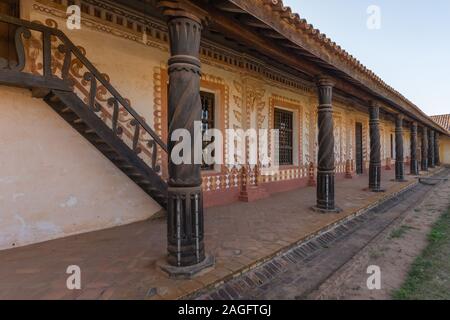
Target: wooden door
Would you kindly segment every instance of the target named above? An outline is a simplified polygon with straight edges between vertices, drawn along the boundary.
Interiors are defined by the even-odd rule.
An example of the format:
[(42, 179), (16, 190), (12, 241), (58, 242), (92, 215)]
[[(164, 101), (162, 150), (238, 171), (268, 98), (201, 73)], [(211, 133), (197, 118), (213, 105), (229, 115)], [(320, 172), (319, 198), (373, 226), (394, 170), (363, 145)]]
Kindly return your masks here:
[[(14, 42), (15, 28), (12, 26), (5, 23), (0, 23), (0, 60), (5, 60), (9, 62), (14, 65), (17, 60), (17, 54), (15, 48)], [(20, 14), (19, 0), (0, 0), (0, 13), (2, 14), (11, 16), (19, 18)]]

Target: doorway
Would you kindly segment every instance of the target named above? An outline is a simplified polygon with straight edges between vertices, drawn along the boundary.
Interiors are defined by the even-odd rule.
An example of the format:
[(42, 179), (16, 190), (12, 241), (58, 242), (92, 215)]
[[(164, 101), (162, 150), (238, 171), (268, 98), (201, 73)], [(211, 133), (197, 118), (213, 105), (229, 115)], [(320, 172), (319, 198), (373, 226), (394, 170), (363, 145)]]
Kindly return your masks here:
[[(15, 33), (16, 27), (5, 23), (0, 23), (0, 63), (2, 60), (8, 62), (11, 64), (15, 64), (17, 61), (17, 55), (14, 42)], [(2, 14), (11, 16), (16, 18), (20, 18), (20, 11), (19, 0), (2, 0), (0, 3), (0, 13)]]

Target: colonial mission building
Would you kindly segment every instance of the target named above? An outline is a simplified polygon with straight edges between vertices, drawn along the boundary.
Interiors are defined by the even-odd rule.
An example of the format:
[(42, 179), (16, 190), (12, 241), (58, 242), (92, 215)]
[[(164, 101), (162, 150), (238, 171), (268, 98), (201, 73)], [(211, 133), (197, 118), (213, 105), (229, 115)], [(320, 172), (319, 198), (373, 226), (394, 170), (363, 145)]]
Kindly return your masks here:
[[(204, 247), (204, 209), (244, 201), (257, 201), (277, 193), (314, 186), (317, 190), (315, 214), (340, 214), (339, 200), (335, 195), (335, 181), (367, 175), (367, 194), (383, 191), (381, 176), (392, 171), (399, 183), (443, 164), (450, 164), (450, 134), (443, 122), (435, 121), (326, 36), (277, 0), (116, 0), (1, 0), (0, 5), (0, 147), (0, 250), (123, 225), (164, 214), (167, 219), (168, 260), (165, 270), (171, 274), (192, 273), (214, 264)], [(261, 165), (244, 165), (240, 166), (173, 164), (168, 156), (176, 143), (169, 140), (171, 133), (180, 128), (194, 130), (193, 121), (201, 121), (204, 129), (279, 129), (279, 172), (263, 176)], [(78, 4), (81, 14), (80, 29), (68, 24), (67, 7)], [(224, 156), (229, 151), (224, 140)]]

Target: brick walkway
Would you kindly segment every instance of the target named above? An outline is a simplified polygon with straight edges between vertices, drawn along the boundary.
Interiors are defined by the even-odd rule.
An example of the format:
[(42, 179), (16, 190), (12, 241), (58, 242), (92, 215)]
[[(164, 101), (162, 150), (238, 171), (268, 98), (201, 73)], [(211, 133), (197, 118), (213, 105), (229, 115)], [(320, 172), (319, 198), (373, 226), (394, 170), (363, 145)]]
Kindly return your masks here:
[[(348, 180), (337, 181), (336, 194), (339, 206), (345, 210), (341, 213), (325, 215), (312, 212), (309, 208), (314, 205), (315, 188), (304, 188), (281, 194), (253, 203), (237, 203), (229, 206), (207, 209), (205, 216), (206, 245), (207, 251), (216, 257), (216, 269), (193, 280), (170, 280), (156, 267), (156, 262), (164, 258), (166, 251), (166, 225), (164, 219), (146, 221), (122, 227), (75, 236), (26, 247), (9, 250), (0, 252), (0, 299), (175, 299), (188, 295), (206, 286), (210, 286), (267, 259), (327, 227), (382, 199), (416, 182), (411, 176), (408, 183), (392, 183), (393, 171), (386, 171), (383, 175), (383, 185), (389, 192), (379, 194), (364, 192), (369, 177), (363, 176)], [(70, 291), (66, 289), (66, 268), (70, 265), (79, 265), (82, 271), (82, 291)]]
[[(355, 289), (357, 285), (364, 300), (369, 296), (383, 296), (382, 291), (385, 299), (390, 297), (386, 289), (396, 283), (398, 288), (403, 280), (392, 266), (400, 266), (407, 271), (411, 262), (416, 256), (407, 248), (415, 248), (420, 235), (416, 234), (403, 248), (393, 247), (391, 257), (386, 257), (383, 269), (383, 290), (368, 290), (365, 286), (367, 278), (367, 266), (372, 265), (381, 266), (380, 261), (371, 256), (377, 251), (366, 249), (375, 243), (381, 232), (387, 239), (395, 227), (395, 222), (409, 215), (415, 214), (422, 219), (416, 223), (423, 227), (429, 216), (421, 203), (425, 198), (437, 218), (448, 206), (449, 199), (443, 195), (448, 195), (450, 188), (450, 182), (436, 186), (417, 184), (388, 200), (354, 218), (340, 224), (335, 228), (321, 234), (251, 270), (211, 290), (204, 290), (194, 297), (200, 300), (249, 300), (311, 299), (310, 292), (317, 288), (325, 281), (327, 285), (321, 292), (319, 298), (323, 295), (328, 298), (335, 299), (335, 294), (341, 290), (343, 283), (336, 283), (335, 274), (340, 274), (343, 265), (348, 265), (346, 276), (350, 276), (360, 280), (347, 283), (346, 290), (348, 295), (356, 294)], [(357, 264), (357, 272), (354, 265), (349, 263), (352, 258), (364, 251), (368, 254), (367, 261)], [(439, 178), (447, 178), (450, 174), (450, 168), (439, 173)], [(378, 255), (383, 256), (387, 249), (383, 248), (378, 250)], [(405, 258), (400, 261), (400, 256), (405, 256), (410, 262), (405, 264)], [(422, 210), (416, 211), (417, 206), (422, 206)], [(427, 231), (421, 236), (426, 238)], [(440, 206), (441, 210), (435, 210)], [(386, 231), (391, 228), (391, 232)]]

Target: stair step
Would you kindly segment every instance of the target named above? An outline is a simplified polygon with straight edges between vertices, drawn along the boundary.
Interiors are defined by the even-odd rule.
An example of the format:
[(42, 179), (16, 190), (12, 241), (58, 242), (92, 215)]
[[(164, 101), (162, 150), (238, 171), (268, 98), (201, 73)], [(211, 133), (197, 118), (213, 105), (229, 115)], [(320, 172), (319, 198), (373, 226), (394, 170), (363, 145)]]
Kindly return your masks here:
[(114, 162), (117, 165), (115, 166), (120, 166), (120, 163), (128, 163), (127, 160), (126, 160), (119, 156), (115, 157), (110, 158), (110, 160)]
[(124, 165), (120, 165), (119, 167), (122, 169), (127, 170), (134, 169), (134, 166), (130, 165), (126, 165), (128, 164)]
[(48, 99), (52, 102), (59, 102), (61, 101), (59, 97), (55, 95), (53, 95)]
[(160, 194), (160, 190), (157, 188), (153, 186), (147, 186), (145, 190), (148, 192), (152, 193), (153, 194)]
[(73, 113), (73, 111), (68, 107), (67, 107), (63, 109), (62, 108), (61, 113)]
[(106, 144), (102, 145), (97, 145), (97, 147), (100, 151), (105, 152), (112, 152), (110, 153), (114, 152), (116, 154), (118, 153), (112, 148), (108, 145)]
[(44, 99), (54, 111), (55, 111), (68, 123), (95, 147), (107, 158), (111, 161), (130, 178), (143, 190), (165, 208), (167, 205), (166, 183), (153, 173), (151, 168), (145, 163), (141, 162), (137, 156), (125, 142), (119, 140), (112, 130), (94, 114), (85, 112), (84, 108), (86, 103), (79, 99), (75, 93), (57, 92), (48, 92), (35, 90), (34, 94)]
[(152, 184), (151, 182), (147, 180), (142, 180), (144, 181), (136, 181), (137, 184), (144, 185), (152, 185)]
[(44, 88), (33, 88), (32, 91), (32, 97), (35, 98), (44, 98), (50, 93), (50, 89)]
[(131, 177), (141, 177), (142, 175), (141, 173), (137, 172), (132, 172), (127, 174)]
[(84, 124), (84, 121), (82, 119), (78, 118), (79, 119), (75, 119), (73, 122), (73, 123), (78, 124)]

